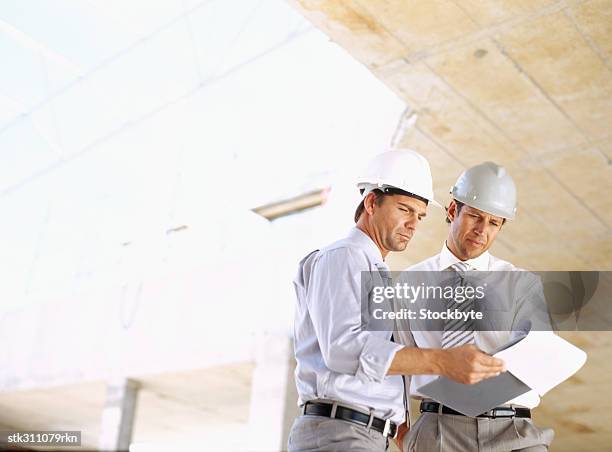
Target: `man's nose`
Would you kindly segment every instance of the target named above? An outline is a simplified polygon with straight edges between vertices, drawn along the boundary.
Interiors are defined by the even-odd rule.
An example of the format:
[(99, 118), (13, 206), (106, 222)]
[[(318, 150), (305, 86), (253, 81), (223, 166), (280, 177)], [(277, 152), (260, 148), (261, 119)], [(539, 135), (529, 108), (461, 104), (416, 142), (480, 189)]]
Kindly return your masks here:
[(415, 229), (417, 224), (418, 224), (418, 218), (415, 216), (413, 216), (408, 219), (407, 219), (405, 223), (405, 227), (408, 229)]

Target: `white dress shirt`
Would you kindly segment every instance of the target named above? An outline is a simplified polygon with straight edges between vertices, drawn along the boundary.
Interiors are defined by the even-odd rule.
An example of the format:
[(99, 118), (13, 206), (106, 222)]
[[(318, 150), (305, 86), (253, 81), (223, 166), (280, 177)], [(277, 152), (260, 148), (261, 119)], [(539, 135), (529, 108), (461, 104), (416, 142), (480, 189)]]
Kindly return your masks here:
[[(400, 342), (406, 344), (415, 344), (421, 348), (442, 348), (442, 331), (398, 331), (397, 334)], [(406, 271), (443, 271), (460, 261), (448, 248), (445, 242), (440, 253), (406, 269)], [(510, 263), (495, 257), (486, 252), (475, 258), (464, 261), (472, 270), (485, 271), (523, 271)], [(485, 352), (490, 352), (507, 343), (511, 337), (511, 331), (475, 331), (475, 345)], [(416, 398), (425, 398), (418, 392), (418, 388), (436, 379), (436, 375), (413, 375), (409, 384), (409, 396)], [(532, 390), (506, 403), (525, 407), (533, 408), (539, 404), (540, 399), (537, 393)]]
[(334, 400), (365, 412), (373, 410), (374, 416), (399, 423), (405, 418), (403, 381), (401, 376), (385, 376), (396, 353), (403, 346), (390, 340), (393, 331), (365, 331), (362, 325), (361, 289), (363, 272), (389, 271), (378, 248), (366, 233), (354, 227), (347, 237), (307, 256), (300, 262), (298, 273), (294, 281), (297, 298), (294, 329), (294, 346), (297, 365), (295, 373), (300, 406), (309, 400), (320, 399)]

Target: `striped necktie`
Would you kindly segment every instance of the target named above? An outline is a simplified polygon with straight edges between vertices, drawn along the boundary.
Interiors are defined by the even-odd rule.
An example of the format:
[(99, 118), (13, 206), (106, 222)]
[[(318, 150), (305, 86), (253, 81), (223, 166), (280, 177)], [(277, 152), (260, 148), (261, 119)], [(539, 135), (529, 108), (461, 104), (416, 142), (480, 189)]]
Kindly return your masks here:
[(380, 275), (383, 280), (385, 287), (390, 286), (392, 281), (392, 276), (390, 271), (387, 265), (382, 263), (376, 263), (373, 265), (375, 265)]
[[(468, 344), (474, 344), (475, 340), (474, 327), (472, 318), (466, 321), (462, 319), (450, 319), (445, 322), (444, 331), (442, 337), (442, 349), (457, 347)], [(457, 310), (463, 312), (469, 312), (474, 310), (474, 297), (467, 299), (460, 303), (454, 300), (449, 300), (448, 308), (452, 311)], [(459, 274), (460, 282), (460, 287), (466, 287), (465, 276), (465, 272), (469, 270), (470, 266), (463, 262), (459, 262), (449, 267)]]
[[(386, 264), (376, 263), (375, 265), (383, 281), (385, 287), (391, 286), (392, 282), (392, 275), (388, 268)], [(403, 395), (404, 413), (408, 413), (408, 402), (407, 400), (406, 391), (402, 391)], [(392, 342), (397, 342), (394, 331), (392, 332), (390, 340)], [(405, 375), (401, 375), (403, 382), (403, 387), (406, 388), (406, 384)]]

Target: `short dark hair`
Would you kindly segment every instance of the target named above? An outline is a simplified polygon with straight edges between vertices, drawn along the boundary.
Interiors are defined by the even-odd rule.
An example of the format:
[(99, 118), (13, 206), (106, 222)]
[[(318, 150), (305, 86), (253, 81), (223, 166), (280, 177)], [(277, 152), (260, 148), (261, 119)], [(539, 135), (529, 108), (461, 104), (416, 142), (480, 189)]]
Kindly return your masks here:
[[(465, 204), (455, 199), (454, 200), (455, 202), (457, 207), (456, 210), (456, 216), (458, 216), (461, 209)], [(451, 222), (448, 217), (448, 214), (445, 219), (448, 224), (452, 223)], [(507, 218), (502, 218), (502, 227), (504, 223), (505, 225), (506, 219)], [(448, 212), (448, 208), (449, 207), (445, 208), (446, 212)]]
[[(394, 187), (386, 187), (382, 189), (375, 189), (371, 191), (375, 194), (375, 198), (374, 202), (378, 205), (382, 203), (384, 196), (390, 196), (398, 194), (415, 198), (422, 201), (427, 205), (429, 201), (425, 198), (405, 191)], [(364, 203), (364, 199), (362, 199), (355, 212), (354, 218), (354, 222), (357, 223), (359, 219), (365, 208)], [(360, 189), (360, 194), (363, 195), (365, 189)]]

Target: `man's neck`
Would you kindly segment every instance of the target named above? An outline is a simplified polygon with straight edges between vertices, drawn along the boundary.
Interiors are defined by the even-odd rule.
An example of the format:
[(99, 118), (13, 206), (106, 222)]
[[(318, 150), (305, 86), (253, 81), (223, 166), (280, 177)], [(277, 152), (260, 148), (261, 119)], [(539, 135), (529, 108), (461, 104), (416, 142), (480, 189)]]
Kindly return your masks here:
[[(458, 259), (463, 262), (469, 260), (468, 258), (464, 258), (459, 255), (458, 251), (454, 246), (452, 240), (450, 240), (450, 237), (446, 239), (445, 243), (448, 250)], [(449, 244), (450, 241), (450, 246)]]
[(364, 222), (358, 222), (356, 226), (359, 229), (369, 237), (375, 244), (379, 250), (381, 254), (383, 261), (384, 261), (390, 250), (386, 250), (380, 243), (377, 236), (373, 232), (372, 228), (371, 228)]

